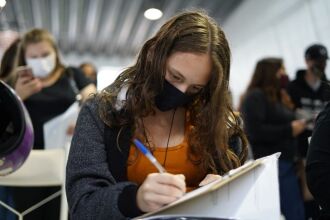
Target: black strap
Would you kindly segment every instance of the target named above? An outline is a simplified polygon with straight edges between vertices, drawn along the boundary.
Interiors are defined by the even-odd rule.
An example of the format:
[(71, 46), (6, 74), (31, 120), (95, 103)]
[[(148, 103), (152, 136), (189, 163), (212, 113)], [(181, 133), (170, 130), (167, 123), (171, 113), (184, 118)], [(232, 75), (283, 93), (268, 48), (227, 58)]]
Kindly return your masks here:
[(104, 131), (104, 138), (107, 155), (108, 164), (110, 171), (115, 179), (119, 182), (123, 181), (127, 181), (127, 163), (131, 141), (131, 131), (130, 127), (126, 127), (120, 128), (119, 127), (113, 128), (108, 127), (110, 126), (105, 126)]
[(74, 70), (75, 72), (74, 68), (69, 67), (68, 66), (67, 71), (68, 74), (70, 87), (71, 87), (76, 96), (75, 95), (76, 101), (78, 101), (81, 105), (82, 97), (83, 96), (81, 96), (79, 88), (74, 77)]

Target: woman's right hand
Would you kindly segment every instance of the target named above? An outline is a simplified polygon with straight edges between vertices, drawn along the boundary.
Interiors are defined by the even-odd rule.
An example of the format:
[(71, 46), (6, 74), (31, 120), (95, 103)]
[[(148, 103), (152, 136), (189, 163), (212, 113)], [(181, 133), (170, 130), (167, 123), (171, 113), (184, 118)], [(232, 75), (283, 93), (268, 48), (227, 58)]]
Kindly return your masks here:
[(291, 122), (292, 132), (293, 137), (295, 137), (302, 133), (305, 129), (306, 128), (306, 124), (305, 120), (299, 119), (301, 120), (295, 120)]
[(38, 92), (42, 89), (42, 83), (39, 78), (32, 77), (28, 75), (22, 75), (18, 74), (18, 78), (15, 84), (15, 88), (14, 88), (16, 92), (23, 101), (32, 95)]
[(184, 195), (186, 191), (185, 177), (181, 174), (177, 175), (166, 173), (150, 173), (147, 177), (143, 183), (139, 188), (137, 192), (137, 205), (141, 211), (146, 212), (156, 211), (163, 206), (172, 202), (178, 199)]

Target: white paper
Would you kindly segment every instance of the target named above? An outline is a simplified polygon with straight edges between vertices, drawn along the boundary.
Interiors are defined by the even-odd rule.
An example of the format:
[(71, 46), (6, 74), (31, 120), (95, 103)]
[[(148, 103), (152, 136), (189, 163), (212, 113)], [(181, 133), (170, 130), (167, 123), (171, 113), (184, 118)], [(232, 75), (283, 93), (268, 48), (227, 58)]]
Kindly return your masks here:
[[(189, 193), (177, 201), (164, 207), (161, 210), (136, 218), (141, 219), (148, 216), (162, 216), (167, 215), (186, 216), (205, 217), (228, 218), (251, 220), (280, 220), (279, 192), (278, 173), (277, 163), (279, 154), (275, 154), (270, 156), (262, 158), (250, 163), (246, 164), (244, 168), (239, 168), (226, 175), (223, 180), (219, 180)], [(227, 181), (227, 183), (217, 188), (216, 185)], [(259, 163), (259, 166), (251, 166), (251, 164)], [(235, 179), (231, 177), (236, 176)]]
[(211, 190), (212, 190), (212, 187), (217, 187), (217, 185), (227, 180), (233, 175), (248, 167), (253, 165), (253, 161), (250, 161), (248, 162), (242, 166), (232, 170), (228, 172), (228, 174), (223, 176), (222, 178), (212, 182), (208, 184), (198, 188), (192, 191), (187, 193), (182, 197), (176, 201), (170, 204), (169, 206), (173, 206), (179, 203), (183, 202), (200, 195), (206, 193)]
[(72, 136), (67, 134), (67, 133), (69, 126), (74, 126), (76, 122), (78, 116), (79, 110), (79, 104), (78, 102), (74, 102), (64, 113), (52, 119), (45, 123), (43, 128), (44, 132), (44, 137), (45, 149), (62, 148), (66, 147), (70, 143)]

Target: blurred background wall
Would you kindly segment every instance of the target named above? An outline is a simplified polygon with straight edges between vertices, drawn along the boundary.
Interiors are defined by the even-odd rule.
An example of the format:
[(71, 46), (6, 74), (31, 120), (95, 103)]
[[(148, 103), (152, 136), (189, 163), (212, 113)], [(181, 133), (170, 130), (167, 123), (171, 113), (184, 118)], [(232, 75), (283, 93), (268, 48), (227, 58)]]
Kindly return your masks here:
[[(314, 43), (322, 43), (330, 50), (330, 1), (324, 0), (292, 0), (288, 1), (282, 0), (276, 1), (248, 0), (242, 2), (238, 8), (231, 14), (224, 24), (224, 28), (231, 45), (233, 61), (231, 68), (231, 79), (230, 86), (232, 90), (234, 98), (234, 103), (237, 104), (239, 95), (245, 90), (250, 79), (257, 60), (266, 56), (278, 56), (284, 58), (287, 72), (291, 80), (293, 79), (297, 70), (305, 67), (304, 52), (307, 46)], [(329, 66), (326, 71), (328, 78), (330, 77)]]

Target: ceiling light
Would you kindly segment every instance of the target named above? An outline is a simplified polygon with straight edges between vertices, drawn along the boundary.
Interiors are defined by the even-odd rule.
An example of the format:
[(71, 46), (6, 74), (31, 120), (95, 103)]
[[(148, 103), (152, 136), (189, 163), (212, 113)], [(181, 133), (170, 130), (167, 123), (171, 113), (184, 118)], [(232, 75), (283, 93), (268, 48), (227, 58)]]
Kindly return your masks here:
[(0, 6), (1, 8), (5, 6), (6, 4), (6, 0), (0, 0)]
[(162, 17), (163, 14), (161, 10), (154, 8), (151, 8), (147, 9), (144, 13), (144, 15), (147, 19), (152, 20), (156, 20)]

